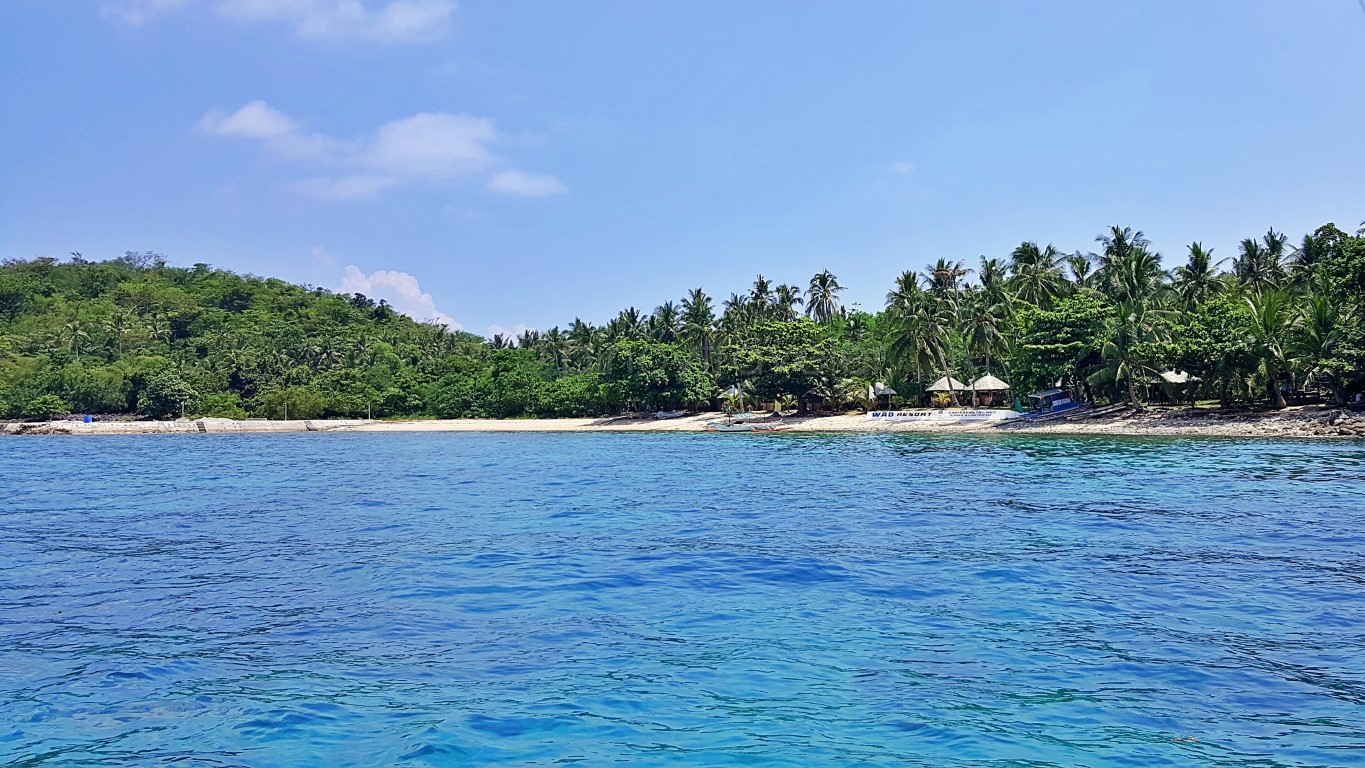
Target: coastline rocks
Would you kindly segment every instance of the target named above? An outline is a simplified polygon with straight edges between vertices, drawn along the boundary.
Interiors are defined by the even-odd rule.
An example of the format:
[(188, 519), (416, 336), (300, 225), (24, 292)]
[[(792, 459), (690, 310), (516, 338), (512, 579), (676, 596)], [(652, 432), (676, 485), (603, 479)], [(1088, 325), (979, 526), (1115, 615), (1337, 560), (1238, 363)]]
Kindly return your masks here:
[(318, 432), (352, 428), (370, 423), (364, 420), (299, 420), (287, 421), (257, 420), (238, 420), (219, 418), (204, 418), (195, 420), (157, 421), (99, 421), (88, 423), (79, 421), (13, 422), (0, 426), (0, 435), (97, 435), (160, 434), (212, 434), (298, 432)]
[(46, 422), (12, 422), (4, 424), (0, 430), (0, 434), (9, 435), (42, 435), (53, 434), (52, 425)]

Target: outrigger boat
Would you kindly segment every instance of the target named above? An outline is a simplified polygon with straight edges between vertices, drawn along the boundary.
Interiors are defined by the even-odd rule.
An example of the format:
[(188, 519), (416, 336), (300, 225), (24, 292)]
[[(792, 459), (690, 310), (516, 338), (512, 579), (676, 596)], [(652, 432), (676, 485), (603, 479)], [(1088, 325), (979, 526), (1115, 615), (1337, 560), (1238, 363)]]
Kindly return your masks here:
[(706, 425), (704, 431), (709, 432), (733, 432), (756, 433), (770, 433), (783, 431), (787, 431), (789, 427), (746, 423), (738, 424), (727, 424), (711, 422)]
[[(751, 421), (747, 418), (727, 417), (726, 422), (719, 422), (713, 421), (706, 424), (704, 431), (709, 432), (766, 433), (786, 431), (789, 427), (776, 425), (771, 423)], [(757, 416), (756, 414), (744, 414), (740, 416), (751, 418)]]

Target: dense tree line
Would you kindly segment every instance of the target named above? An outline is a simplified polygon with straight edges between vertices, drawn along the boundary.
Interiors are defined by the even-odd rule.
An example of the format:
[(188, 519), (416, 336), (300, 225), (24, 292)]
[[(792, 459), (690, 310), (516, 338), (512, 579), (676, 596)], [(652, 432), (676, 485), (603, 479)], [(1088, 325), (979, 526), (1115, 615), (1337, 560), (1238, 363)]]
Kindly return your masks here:
[[(975, 267), (948, 258), (900, 275), (877, 313), (843, 306), (838, 277), (823, 270), (803, 288), (758, 276), (748, 290), (718, 302), (698, 288), (649, 312), (628, 308), (600, 327), (577, 319), (566, 327), (489, 340), (408, 319), (383, 302), (195, 265), (176, 269), (157, 254), (131, 252), (111, 261), (36, 259), (6, 261), (0, 268), (0, 417), (43, 418), (69, 413), (298, 418), (376, 416), (506, 417), (603, 415), (627, 410), (714, 407), (723, 389), (786, 408), (867, 406), (869, 383), (888, 382), (906, 403), (925, 403), (924, 386), (947, 373), (967, 382), (988, 371), (1011, 381), (1017, 392), (1061, 383), (1086, 400), (1137, 403), (1156, 395), (1285, 406), (1285, 392), (1314, 388), (1341, 403), (1365, 385), (1365, 229), (1352, 236), (1328, 223), (1294, 244), (1275, 230), (1244, 241), (1230, 259), (1193, 242), (1179, 265), (1169, 270), (1142, 232), (1115, 226), (1098, 238), (1095, 253), (1066, 253), (1025, 241), (1004, 258), (982, 258)], [(1173, 368), (1196, 378), (1173, 394), (1157, 376)], [(973, 393), (953, 392), (951, 398), (966, 405)]]

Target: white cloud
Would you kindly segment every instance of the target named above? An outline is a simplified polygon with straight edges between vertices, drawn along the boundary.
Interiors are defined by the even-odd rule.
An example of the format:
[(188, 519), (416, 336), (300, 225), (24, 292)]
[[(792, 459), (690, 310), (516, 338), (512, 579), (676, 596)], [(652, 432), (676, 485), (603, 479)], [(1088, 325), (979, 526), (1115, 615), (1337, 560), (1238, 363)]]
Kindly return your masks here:
[(314, 262), (319, 265), (324, 267), (331, 268), (335, 267), (337, 263), (333, 255), (322, 246), (318, 245), (313, 247), (310, 254)]
[(502, 194), (526, 197), (544, 197), (562, 194), (567, 191), (565, 185), (553, 176), (527, 173), (515, 170), (505, 170), (495, 175), (486, 186), (487, 190)]
[(502, 335), (505, 339), (515, 342), (524, 332), (537, 330), (533, 327), (525, 324), (518, 324), (510, 329), (495, 324), (488, 327), (487, 338), (491, 339), (494, 335)]
[[(295, 182), (294, 190), (306, 196), (328, 200), (352, 200), (371, 197), (387, 189), (405, 184), (457, 180), (487, 171), (505, 162), (492, 149), (502, 138), (490, 118), (448, 113), (422, 113), (380, 125), (371, 135), (347, 140), (305, 130), (298, 121), (257, 99), (234, 111), (212, 110), (201, 118), (196, 128), (207, 135), (255, 141), (271, 153), (294, 160), (309, 160), (329, 171)], [(553, 177), (508, 170), (495, 175), (486, 188), (497, 193), (536, 197), (562, 194), (568, 189)]]
[(487, 146), (499, 137), (490, 119), (444, 113), (420, 113), (411, 117), (390, 122), (380, 127), (364, 157), (366, 164), (376, 169), (399, 175), (444, 178), (485, 170), (498, 160)]
[(338, 177), (323, 177), (301, 180), (293, 185), (293, 189), (301, 195), (321, 200), (342, 201), (363, 199), (373, 197), (383, 190), (398, 184), (398, 180), (390, 177), (363, 175), (350, 175)]
[(203, 132), (215, 135), (255, 139), (270, 139), (297, 132), (297, 125), (291, 118), (273, 109), (264, 101), (257, 100), (248, 103), (232, 114), (227, 114), (220, 110), (209, 111), (199, 122), (197, 128)]
[(224, 17), (247, 22), (278, 22), (292, 25), (299, 37), (334, 40), (359, 39), (390, 43), (424, 42), (439, 38), (448, 31), (457, 4), (451, 0), (393, 0), (380, 4), (351, 0), (220, 0), (219, 11)]
[(295, 157), (327, 158), (348, 151), (348, 143), (319, 134), (303, 132), (295, 120), (272, 108), (265, 101), (257, 100), (247, 103), (231, 114), (221, 110), (212, 110), (204, 115), (196, 126), (199, 131), (211, 135), (260, 141), (277, 154)]
[(889, 164), (887, 169), (891, 172), (898, 175), (910, 175), (915, 171), (915, 167), (912, 163), (904, 161), (897, 161)]
[[(366, 40), (384, 43), (407, 43), (431, 41), (444, 36), (449, 30), (457, 4), (452, 0), (390, 0), (383, 2), (368, 0), (213, 0), (219, 15), (230, 20), (247, 23), (278, 23), (290, 25), (297, 35), (304, 38), (330, 40)], [(105, 16), (116, 18), (130, 25), (140, 25), (161, 14), (190, 5), (190, 0), (106, 0), (102, 10)]]
[(356, 266), (350, 265), (345, 268), (345, 273), (338, 291), (344, 293), (360, 293), (374, 300), (384, 299), (397, 311), (422, 322), (429, 322), (444, 326), (453, 331), (458, 331), (463, 327), (447, 314), (437, 309), (431, 294), (423, 292), (416, 277), (401, 271), (378, 270), (367, 276)]
[(101, 13), (107, 17), (115, 18), (131, 26), (141, 26), (155, 17), (183, 7), (188, 4), (189, 0), (109, 0), (101, 6)]

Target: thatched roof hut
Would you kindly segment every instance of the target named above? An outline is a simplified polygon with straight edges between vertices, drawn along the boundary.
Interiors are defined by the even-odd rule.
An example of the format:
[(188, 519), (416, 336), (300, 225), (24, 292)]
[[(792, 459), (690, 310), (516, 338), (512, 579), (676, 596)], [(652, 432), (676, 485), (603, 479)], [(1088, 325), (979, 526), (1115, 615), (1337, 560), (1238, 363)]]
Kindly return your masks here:
[(980, 392), (990, 392), (1007, 391), (1011, 389), (1008, 383), (988, 373), (972, 382), (971, 389)]
[(961, 382), (950, 376), (945, 376), (936, 381), (925, 389), (930, 392), (950, 391), (965, 391), (969, 388)]

